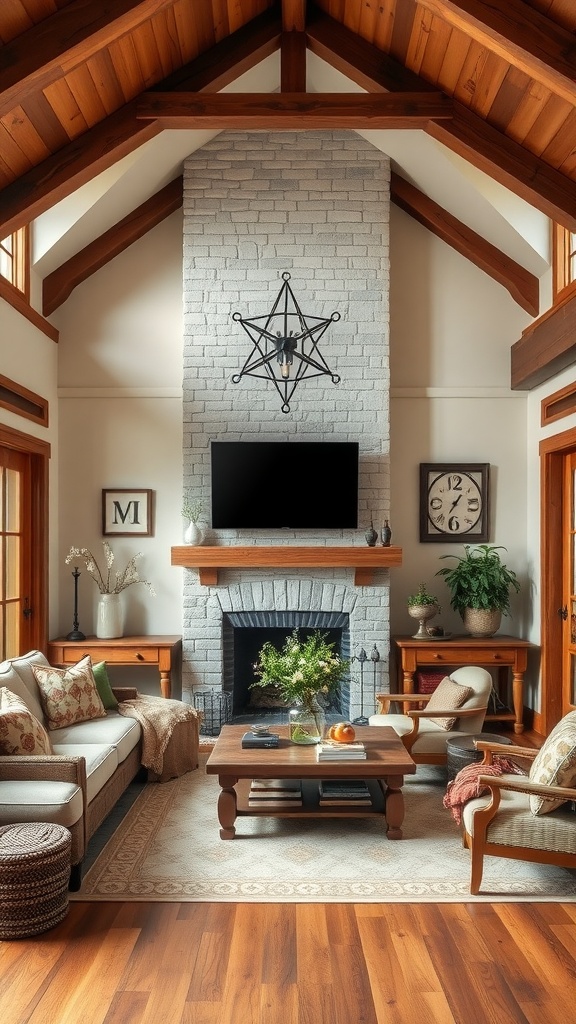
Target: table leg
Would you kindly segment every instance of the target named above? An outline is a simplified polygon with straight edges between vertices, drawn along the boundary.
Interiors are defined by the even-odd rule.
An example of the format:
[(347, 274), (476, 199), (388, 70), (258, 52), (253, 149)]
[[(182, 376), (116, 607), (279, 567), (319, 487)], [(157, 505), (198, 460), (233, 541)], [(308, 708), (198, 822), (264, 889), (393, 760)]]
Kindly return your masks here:
[(160, 684), (162, 696), (169, 699), (171, 696), (171, 674), (170, 670), (160, 670)]
[(237, 814), (237, 795), (234, 787), (239, 778), (220, 776), (218, 780), (221, 790), (219, 795), (217, 808), (219, 821), (221, 826), (220, 833), (220, 838), (224, 840), (230, 839), (234, 839), (236, 830), (234, 824)]
[(524, 731), (523, 718), (523, 672), (513, 671), (513, 681), (512, 686), (513, 700), (513, 704), (515, 716), (514, 731), (517, 735)]
[(402, 826), (404, 815), (404, 804), (402, 788), (404, 779), (404, 776), (387, 776), (384, 780), (385, 815), (387, 827), (387, 839), (402, 839), (403, 834), (401, 826)]

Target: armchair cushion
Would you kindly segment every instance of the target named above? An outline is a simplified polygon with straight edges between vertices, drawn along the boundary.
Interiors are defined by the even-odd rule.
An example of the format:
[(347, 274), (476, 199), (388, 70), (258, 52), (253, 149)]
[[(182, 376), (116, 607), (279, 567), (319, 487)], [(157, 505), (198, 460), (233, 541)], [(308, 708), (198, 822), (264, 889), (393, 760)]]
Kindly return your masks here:
[(106, 710), (98, 692), (92, 669), (91, 657), (87, 655), (74, 666), (68, 669), (32, 665), (32, 670), (37, 681), (49, 729), (59, 729), (77, 722), (81, 722), (106, 716)]
[[(576, 710), (567, 714), (553, 729), (538, 752), (531, 766), (529, 777), (531, 781), (541, 784), (571, 787), (576, 784)], [(539, 795), (530, 795), (530, 809), (534, 815), (543, 815), (555, 810), (565, 801), (558, 799), (546, 799)]]
[(0, 754), (7, 755), (19, 755), (52, 754), (52, 748), (49, 736), (41, 722), (36, 719), (27, 706), (20, 698), (5, 687), (0, 687)]
[[(455, 682), (446, 676), (432, 694), (426, 708), (427, 711), (444, 711), (460, 708), (473, 693), (473, 689)], [(445, 731), (451, 731), (458, 717), (448, 717), (430, 718), (429, 720)]]

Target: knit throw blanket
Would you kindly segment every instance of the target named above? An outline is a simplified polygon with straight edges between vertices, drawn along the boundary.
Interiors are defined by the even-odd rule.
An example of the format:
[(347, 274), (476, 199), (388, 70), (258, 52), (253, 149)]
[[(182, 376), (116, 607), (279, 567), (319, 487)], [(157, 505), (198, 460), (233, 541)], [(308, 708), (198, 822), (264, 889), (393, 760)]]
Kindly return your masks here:
[(453, 781), (449, 782), (443, 800), (444, 807), (450, 810), (455, 821), (459, 824), (461, 823), (463, 805), (469, 800), (477, 797), (489, 790), (487, 785), (479, 783), (479, 775), (498, 777), (505, 774), (525, 775), (527, 773), (517, 764), (508, 758), (495, 755), (492, 764), (484, 764), (480, 762), (475, 762), (462, 768), (458, 773)]
[(117, 709), (120, 714), (137, 720), (142, 725), (143, 743), (141, 765), (162, 776), (164, 755), (176, 724), (180, 722), (199, 718), (199, 712), (192, 706), (177, 700), (144, 695), (120, 702)]

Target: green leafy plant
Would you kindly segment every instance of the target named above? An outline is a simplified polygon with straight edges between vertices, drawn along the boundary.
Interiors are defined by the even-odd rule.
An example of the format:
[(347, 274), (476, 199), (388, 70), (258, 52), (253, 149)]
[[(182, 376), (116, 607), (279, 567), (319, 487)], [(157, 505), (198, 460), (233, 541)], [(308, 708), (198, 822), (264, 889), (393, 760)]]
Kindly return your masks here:
[(510, 593), (512, 589), (518, 592), (520, 587), (516, 574), (504, 564), (498, 552), (507, 548), (486, 544), (476, 546), (464, 545), (464, 555), (444, 555), (440, 557), (456, 559), (456, 564), (451, 567), (443, 567), (435, 574), (443, 577), (451, 592), (451, 607), (462, 615), (466, 608), (489, 610), (496, 610), (508, 615), (510, 608)]
[(417, 593), (413, 595), (408, 596), (407, 603), (409, 607), (413, 607), (435, 605), (439, 604), (437, 598), (428, 592), (427, 588), (425, 583), (421, 582)]
[(272, 686), (286, 703), (291, 704), (297, 701), (310, 707), (318, 694), (326, 694), (334, 690), (345, 676), (350, 663), (342, 658), (334, 651), (334, 644), (327, 641), (327, 634), (316, 632), (304, 640), (300, 639), (298, 628), (288, 636), (281, 650), (266, 642), (260, 650), (257, 661), (253, 667), (258, 680), (250, 686), (255, 687)]

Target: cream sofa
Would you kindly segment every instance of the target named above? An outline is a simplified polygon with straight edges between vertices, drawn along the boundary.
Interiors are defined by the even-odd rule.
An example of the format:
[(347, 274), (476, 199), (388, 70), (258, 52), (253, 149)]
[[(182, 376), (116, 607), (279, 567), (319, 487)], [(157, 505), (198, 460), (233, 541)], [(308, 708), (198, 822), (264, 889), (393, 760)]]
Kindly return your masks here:
[[(82, 865), (89, 839), (111, 810), (120, 796), (141, 769), (142, 729), (140, 722), (109, 709), (104, 717), (79, 722), (63, 728), (49, 730), (53, 754), (13, 755), (0, 754), (0, 825), (30, 821), (45, 821), (60, 824), (69, 829), (72, 835), (72, 866), (70, 889), (80, 888)], [(46, 721), (32, 665), (50, 666), (41, 651), (33, 651), (21, 657), (0, 663), (0, 687), (5, 687), (19, 698), (40, 723)], [(127, 700), (138, 695), (136, 689), (113, 689), (117, 700)]]

